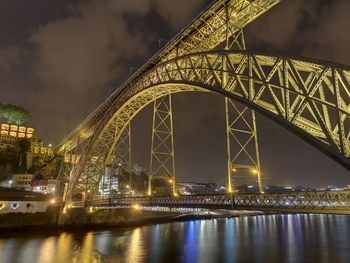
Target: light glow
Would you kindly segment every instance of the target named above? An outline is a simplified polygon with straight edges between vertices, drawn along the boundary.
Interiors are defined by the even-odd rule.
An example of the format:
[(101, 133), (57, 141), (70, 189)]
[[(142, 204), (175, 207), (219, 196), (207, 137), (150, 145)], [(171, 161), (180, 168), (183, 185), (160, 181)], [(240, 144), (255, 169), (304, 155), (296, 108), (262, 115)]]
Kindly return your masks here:
[(131, 207), (136, 210), (140, 210), (141, 208), (142, 207), (138, 204), (136, 204)]

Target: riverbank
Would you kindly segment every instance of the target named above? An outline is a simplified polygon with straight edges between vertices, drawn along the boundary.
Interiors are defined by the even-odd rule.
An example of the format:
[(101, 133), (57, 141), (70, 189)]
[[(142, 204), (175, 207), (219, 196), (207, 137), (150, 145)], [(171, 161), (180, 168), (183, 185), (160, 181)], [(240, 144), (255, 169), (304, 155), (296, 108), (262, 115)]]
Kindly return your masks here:
[(26, 231), (30, 230), (33, 231), (39, 230), (66, 231), (81, 229), (96, 229), (126, 227), (133, 227), (179, 221), (200, 220), (206, 220), (218, 218), (226, 218), (244, 216), (262, 215), (264, 213), (256, 211), (241, 211), (219, 210), (214, 210), (203, 213), (187, 213), (176, 211), (158, 211), (130, 208), (101, 208), (93, 210), (85, 208), (76, 208), (68, 210), (65, 214), (60, 213), (59, 208), (50, 208), (46, 213), (24, 214), (21, 213), (0, 215), (0, 228), (1, 232)]

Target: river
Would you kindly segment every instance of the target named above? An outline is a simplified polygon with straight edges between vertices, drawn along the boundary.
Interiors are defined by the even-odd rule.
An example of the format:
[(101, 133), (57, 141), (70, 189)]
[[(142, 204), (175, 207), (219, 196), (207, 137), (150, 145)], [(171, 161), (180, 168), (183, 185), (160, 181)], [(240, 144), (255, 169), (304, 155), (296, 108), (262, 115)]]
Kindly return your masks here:
[(206, 220), (198, 220), (182, 222), (174, 222), (130, 228), (119, 228), (104, 230), (64, 232), (54, 233), (48, 231), (13, 233), (0, 233), (0, 263), (38, 263), (101, 262), (155, 262), (186, 262), (190, 263), (199, 262), (295, 262), (350, 262), (350, 216), (330, 215), (297, 215), (272, 215)]

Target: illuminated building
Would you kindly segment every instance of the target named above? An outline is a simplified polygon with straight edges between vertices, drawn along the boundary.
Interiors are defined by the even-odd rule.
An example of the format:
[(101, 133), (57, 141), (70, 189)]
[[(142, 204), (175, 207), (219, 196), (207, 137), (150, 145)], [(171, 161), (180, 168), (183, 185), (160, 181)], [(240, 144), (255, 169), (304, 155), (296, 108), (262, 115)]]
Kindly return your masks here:
[(77, 164), (79, 161), (81, 157), (81, 155), (72, 154), (66, 153), (64, 156), (64, 162), (66, 163)]
[(34, 139), (34, 138), (30, 140), (31, 146), (31, 151), (35, 157), (35, 155), (39, 155), (47, 157), (53, 157), (54, 153), (52, 147), (50, 146), (45, 146), (42, 140), (40, 139)]
[(117, 194), (119, 190), (119, 181), (117, 177), (109, 176), (110, 175), (105, 175), (103, 176), (102, 177), (99, 186), (99, 193), (104, 196), (109, 196), (111, 192), (111, 194)]
[(217, 185), (218, 184), (212, 183), (204, 183), (186, 182), (181, 182), (177, 183), (177, 188), (178, 192), (182, 195), (199, 194), (207, 194), (214, 193), (223, 192), (225, 191), (225, 187)]
[(34, 128), (12, 124), (10, 124), (0, 123), (0, 151), (2, 155), (10, 156), (14, 156), (18, 153), (19, 149), (19, 148), (18, 144), (19, 140), (26, 138), (30, 140), (32, 140), (34, 137), (35, 132)]
[(2, 123), (4, 124), (0, 124), (1, 129), (0, 130), (0, 134), (3, 135), (7, 135), (16, 138), (26, 138), (30, 139), (30, 138), (34, 137), (34, 132), (35, 132), (34, 128), (31, 127), (21, 126), (13, 124), (8, 124)]
[(99, 193), (104, 196), (108, 196), (111, 194), (117, 194), (119, 191), (119, 179), (117, 176), (113, 176), (112, 173), (113, 169), (109, 167), (106, 167), (105, 173), (106, 174), (102, 176), (99, 186)]
[(18, 188), (27, 191), (31, 191), (31, 183), (34, 177), (34, 175), (32, 174), (14, 174), (12, 177), (12, 188)]
[(32, 192), (36, 192), (44, 194), (49, 194), (56, 195), (56, 193), (59, 193), (60, 187), (60, 181), (56, 179), (35, 179), (31, 181), (31, 190)]

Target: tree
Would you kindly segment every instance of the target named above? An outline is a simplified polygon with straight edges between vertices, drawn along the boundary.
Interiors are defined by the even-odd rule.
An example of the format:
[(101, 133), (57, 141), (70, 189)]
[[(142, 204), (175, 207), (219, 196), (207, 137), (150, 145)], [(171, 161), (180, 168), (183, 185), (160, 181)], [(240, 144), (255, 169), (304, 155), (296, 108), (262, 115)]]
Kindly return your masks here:
[(4, 104), (0, 104), (0, 117), (6, 118), (8, 123), (13, 123), (18, 125), (22, 125), (27, 123), (30, 121), (31, 117), (29, 111), (19, 106), (9, 104), (5, 105)]

